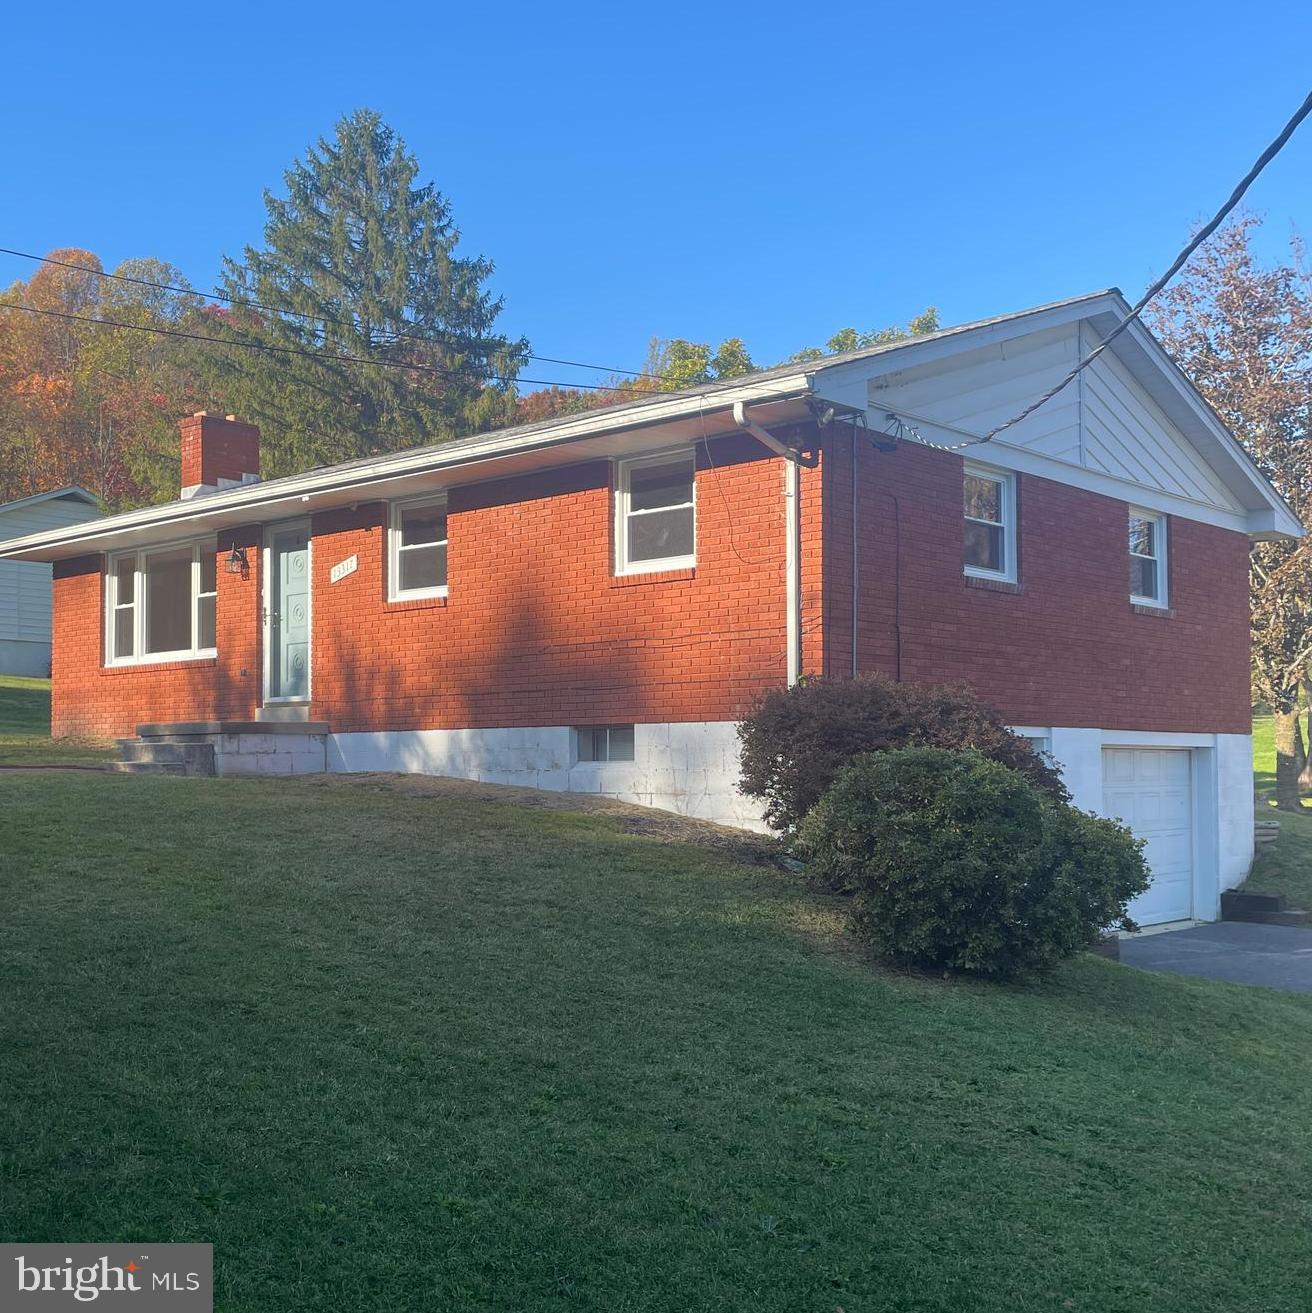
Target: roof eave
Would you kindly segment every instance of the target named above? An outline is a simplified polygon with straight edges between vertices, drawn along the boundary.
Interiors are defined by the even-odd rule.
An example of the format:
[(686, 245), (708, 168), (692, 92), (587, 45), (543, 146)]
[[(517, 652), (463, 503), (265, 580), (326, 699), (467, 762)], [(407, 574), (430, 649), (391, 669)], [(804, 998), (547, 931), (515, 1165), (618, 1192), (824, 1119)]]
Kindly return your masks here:
[[(55, 560), (113, 549), (113, 540), (158, 533), (160, 540), (190, 521), (220, 521), (227, 527), (271, 518), (269, 509), (291, 502), (284, 514), (301, 513), (314, 498), (360, 490), (477, 465), (488, 466), (487, 479), (498, 478), (497, 466), (518, 457), (625, 434), (644, 435), (637, 445), (660, 446), (670, 441), (661, 430), (722, 415), (739, 402), (755, 406), (793, 402), (811, 396), (814, 365), (808, 365), (787, 376), (730, 385), (709, 394), (672, 394), (667, 401), (567, 417), (506, 438), (490, 437), (486, 442), (422, 448), (388, 455), (344, 469), (312, 470), (300, 475), (165, 504), (0, 542), (0, 559)], [(574, 460), (596, 459), (596, 453), (579, 453)]]

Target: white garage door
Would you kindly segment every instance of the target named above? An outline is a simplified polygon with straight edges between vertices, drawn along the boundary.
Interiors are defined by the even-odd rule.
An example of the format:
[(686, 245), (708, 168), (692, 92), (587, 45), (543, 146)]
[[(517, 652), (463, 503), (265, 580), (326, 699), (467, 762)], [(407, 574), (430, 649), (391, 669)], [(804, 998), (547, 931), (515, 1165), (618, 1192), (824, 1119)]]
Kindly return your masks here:
[(1104, 814), (1124, 820), (1137, 836), (1146, 840), (1145, 854), (1152, 874), (1150, 889), (1130, 904), (1129, 913), (1141, 926), (1192, 918), (1194, 873), (1191, 754), (1184, 750), (1109, 748), (1103, 750)]

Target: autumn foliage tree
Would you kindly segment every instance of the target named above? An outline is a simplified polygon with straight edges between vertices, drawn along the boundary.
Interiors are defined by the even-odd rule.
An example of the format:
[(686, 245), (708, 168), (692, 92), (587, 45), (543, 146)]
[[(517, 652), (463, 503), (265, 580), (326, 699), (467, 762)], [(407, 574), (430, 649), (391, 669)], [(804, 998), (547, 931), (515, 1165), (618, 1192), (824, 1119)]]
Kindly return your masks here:
[[(1295, 244), (1290, 261), (1264, 266), (1253, 256), (1251, 237), (1260, 221), (1248, 214), (1228, 224), (1201, 248), (1178, 281), (1162, 295), (1151, 317), (1154, 330), (1259, 467), (1304, 523), (1312, 525), (1312, 445), (1308, 442), (1312, 412), (1312, 279)], [(1300, 692), (1312, 660), (1312, 545), (1305, 539), (1255, 543), (1251, 556), (1252, 670), (1255, 699), (1268, 703), (1275, 719), (1277, 804), (1285, 809), (1299, 807), (1299, 777), (1307, 758), (1298, 720)]]
[(73, 247), (55, 250), (29, 280), (16, 282), (0, 295), (0, 501), (77, 482), (91, 489), (115, 509), (156, 501), (176, 493), (178, 470), (176, 417), (202, 400), (195, 354), (178, 340), (136, 329), (169, 329), (196, 312), (201, 300), (187, 291), (167, 291), (149, 284), (186, 285), (177, 269), (157, 260), (127, 260), (113, 271), (120, 281), (104, 278), (100, 260), (91, 252)]

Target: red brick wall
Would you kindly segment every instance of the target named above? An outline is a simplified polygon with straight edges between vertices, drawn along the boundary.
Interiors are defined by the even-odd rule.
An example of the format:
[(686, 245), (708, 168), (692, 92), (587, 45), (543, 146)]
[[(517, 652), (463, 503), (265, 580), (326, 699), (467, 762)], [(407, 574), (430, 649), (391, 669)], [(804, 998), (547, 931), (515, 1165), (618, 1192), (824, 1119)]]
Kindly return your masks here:
[[(215, 548), (218, 559), (216, 609), (216, 659), (105, 668), (104, 663), (104, 605), (101, 557), (86, 557), (55, 563), (53, 591), (52, 731), (55, 735), (130, 736), (141, 722), (253, 717), (261, 696), (259, 633), (260, 600), (260, 529), (253, 527), (223, 534)], [(247, 547), (248, 576), (228, 574), (223, 565), (233, 544)]]
[[(385, 507), (377, 503), (314, 518), (314, 712), (340, 730), (558, 725), (575, 723), (722, 720), (740, 717), (760, 689), (785, 680), (784, 524), (782, 464), (746, 437), (714, 443), (714, 470), (698, 447), (697, 500), (698, 565), (695, 570), (620, 578), (613, 576), (610, 468), (606, 461), (452, 490), (449, 500), (449, 597), (432, 601), (389, 603), (385, 597)], [(328, 582), (332, 565), (357, 554), (360, 568), (336, 584)]]
[[(449, 598), (401, 603), (387, 602), (385, 506), (377, 502), (313, 517), (312, 713), (339, 731), (732, 719), (741, 716), (759, 690), (786, 679), (783, 464), (748, 437), (714, 441), (712, 465), (698, 446), (696, 570), (618, 578), (613, 575), (610, 465), (602, 461), (455, 490), (449, 495)], [(55, 586), (54, 722), (57, 733), (121, 735), (141, 721), (253, 717), (261, 697), (259, 552), (250, 550), (251, 578), (225, 575), (220, 557), (217, 661), (105, 670), (102, 661), (103, 606), (98, 560), (60, 565)], [(814, 612), (808, 641), (820, 652), (819, 553), (807, 567)], [(819, 476), (808, 472), (805, 496), (818, 525)], [(359, 569), (334, 585), (331, 566), (355, 554)]]
[[(1250, 725), (1247, 542), (1246, 535), (1171, 516), (1168, 524), (1169, 617), (1135, 612), (1128, 599), (1126, 503), (1038, 477), (1019, 474), (1018, 592), (968, 580), (962, 575), (961, 456), (905, 442), (895, 453), (877, 452), (864, 436), (857, 441), (858, 669), (900, 674), (905, 680), (969, 682), (1013, 723), (1169, 731), (1249, 733)], [(826, 473), (826, 672), (838, 677), (851, 673), (851, 445), (846, 434), (831, 441)]]
[[(312, 713), (339, 731), (735, 719), (760, 691), (786, 679), (783, 464), (746, 437), (713, 443), (714, 467), (698, 447), (698, 567), (664, 576), (613, 577), (610, 467), (603, 461), (451, 491), (448, 599), (387, 602), (385, 508), (380, 502), (314, 516)], [(894, 453), (875, 453), (866, 436), (857, 441), (858, 667), (925, 681), (967, 680), (1014, 723), (1198, 732), (1248, 732), (1247, 541), (1243, 535), (1175, 518), (1169, 523), (1172, 617), (1136, 614), (1129, 605), (1124, 503), (1037, 478), (1020, 476), (1020, 592), (999, 592), (968, 584), (961, 571), (960, 457), (906, 444)], [(102, 586), (97, 559), (63, 563), (55, 569), (54, 717), (56, 733), (127, 734), (140, 721), (253, 717), (261, 697), (259, 529), (236, 535), (251, 548), (249, 578), (218, 572), (218, 660), (105, 670), (102, 661)], [(842, 428), (832, 430), (820, 469), (802, 471), (803, 669), (841, 677), (851, 672), (852, 444)], [(334, 585), (330, 567), (354, 554), (360, 567)], [(219, 539), (220, 565), (233, 536)]]

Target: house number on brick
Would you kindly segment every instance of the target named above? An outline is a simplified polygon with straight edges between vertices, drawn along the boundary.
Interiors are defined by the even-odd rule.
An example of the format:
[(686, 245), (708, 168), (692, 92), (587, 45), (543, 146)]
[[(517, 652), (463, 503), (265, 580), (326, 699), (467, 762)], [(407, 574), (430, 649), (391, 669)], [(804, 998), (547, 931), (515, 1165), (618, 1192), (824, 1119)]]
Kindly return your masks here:
[(356, 571), (358, 564), (358, 555), (352, 555), (330, 568), (330, 582), (334, 584)]

